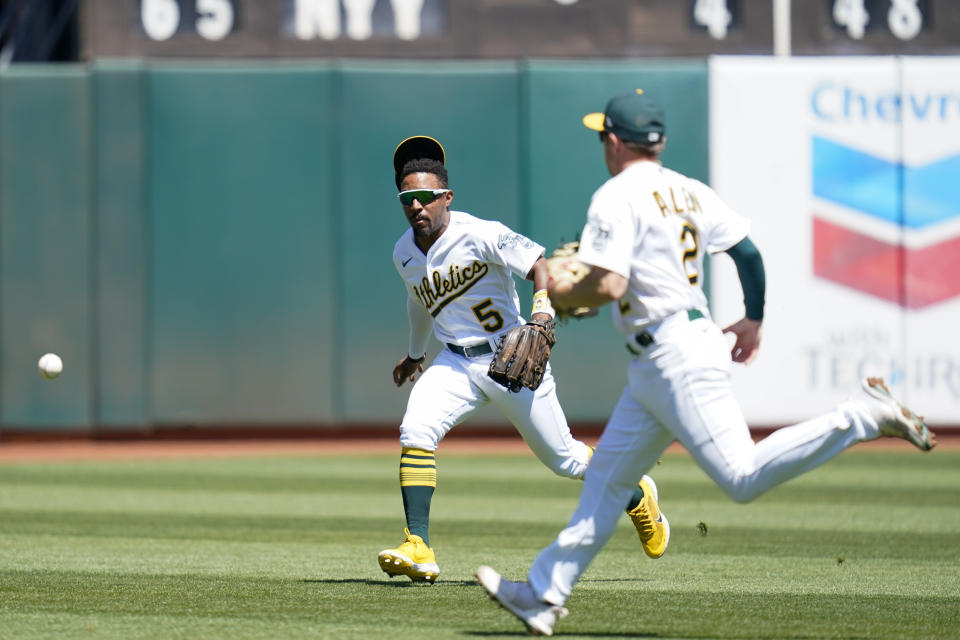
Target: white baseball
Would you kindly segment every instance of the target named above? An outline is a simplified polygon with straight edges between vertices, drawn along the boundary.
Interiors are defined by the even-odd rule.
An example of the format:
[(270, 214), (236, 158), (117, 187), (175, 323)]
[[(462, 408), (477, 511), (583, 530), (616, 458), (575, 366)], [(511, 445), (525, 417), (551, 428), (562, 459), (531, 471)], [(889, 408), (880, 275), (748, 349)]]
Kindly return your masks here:
[(41, 374), (44, 378), (51, 379), (55, 378), (63, 371), (63, 363), (60, 357), (53, 353), (46, 353), (38, 360), (38, 367)]

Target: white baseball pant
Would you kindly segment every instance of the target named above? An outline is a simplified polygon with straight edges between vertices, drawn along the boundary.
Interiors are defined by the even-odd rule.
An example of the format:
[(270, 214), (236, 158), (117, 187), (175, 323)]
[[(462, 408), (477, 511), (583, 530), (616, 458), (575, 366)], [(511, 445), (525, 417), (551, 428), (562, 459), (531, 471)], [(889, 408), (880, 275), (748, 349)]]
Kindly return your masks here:
[(690, 321), (686, 312), (673, 315), (647, 330), (655, 340), (629, 362), (627, 384), (604, 430), (585, 476), (579, 503), (567, 527), (538, 555), (529, 572), (528, 581), (541, 599), (562, 606), (580, 575), (609, 539), (639, 478), (653, 466), (669, 444), (677, 439), (715, 482), (735, 501), (746, 502), (775, 486), (820, 465), (857, 442), (879, 438), (879, 426), (867, 407), (854, 400), (846, 401), (825, 415), (779, 430), (755, 444), (731, 388), (729, 347), (719, 328), (706, 317)]
[(496, 406), (515, 427), (539, 460), (556, 474), (566, 477), (579, 478), (583, 476), (591, 456), (590, 448), (572, 436), (557, 397), (555, 383), (548, 365), (541, 384), (535, 392), (525, 388), (515, 394), (492, 380), (487, 373), (493, 354), (468, 358), (443, 349), (416, 382), (410, 394), (405, 414), (400, 427), (402, 446), (434, 451), (440, 441), (451, 429), (489, 402)]

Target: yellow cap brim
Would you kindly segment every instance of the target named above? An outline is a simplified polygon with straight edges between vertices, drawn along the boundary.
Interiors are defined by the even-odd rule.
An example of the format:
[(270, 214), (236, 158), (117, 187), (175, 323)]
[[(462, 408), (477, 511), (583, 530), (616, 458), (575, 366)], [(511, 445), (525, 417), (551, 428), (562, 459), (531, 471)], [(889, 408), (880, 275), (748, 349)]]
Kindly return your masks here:
[(605, 114), (603, 113), (596, 112), (585, 115), (582, 119), (584, 126), (595, 131), (604, 131)]

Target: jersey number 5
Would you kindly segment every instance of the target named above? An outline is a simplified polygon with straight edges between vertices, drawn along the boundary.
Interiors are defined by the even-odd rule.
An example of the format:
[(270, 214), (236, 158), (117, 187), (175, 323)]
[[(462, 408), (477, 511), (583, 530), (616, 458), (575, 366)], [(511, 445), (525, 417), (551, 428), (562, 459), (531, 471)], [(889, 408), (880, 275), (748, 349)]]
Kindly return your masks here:
[(471, 307), (471, 308), (478, 319), (481, 325), (487, 332), (493, 333), (504, 327), (504, 321), (502, 315), (497, 311), (493, 309), (486, 309), (493, 304), (492, 300), (489, 298)]

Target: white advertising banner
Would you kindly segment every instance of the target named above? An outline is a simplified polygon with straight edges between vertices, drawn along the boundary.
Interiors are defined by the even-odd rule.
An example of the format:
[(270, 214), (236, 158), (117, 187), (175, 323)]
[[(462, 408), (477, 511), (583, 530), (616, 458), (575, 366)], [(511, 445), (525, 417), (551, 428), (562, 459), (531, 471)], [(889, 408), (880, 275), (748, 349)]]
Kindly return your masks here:
[[(711, 184), (725, 201), (752, 220), (751, 236), (762, 252), (767, 273), (767, 297), (763, 341), (758, 357), (750, 366), (735, 365), (734, 387), (751, 426), (778, 426), (811, 417), (853, 393), (864, 376), (883, 376), (900, 397), (932, 424), (960, 425), (960, 174), (960, 58), (799, 58), (717, 57), (710, 60)], [(711, 298), (714, 317), (723, 326), (743, 316), (742, 296), (731, 260), (720, 256), (712, 262)]]

